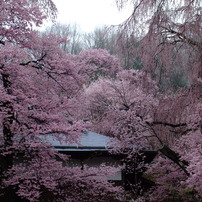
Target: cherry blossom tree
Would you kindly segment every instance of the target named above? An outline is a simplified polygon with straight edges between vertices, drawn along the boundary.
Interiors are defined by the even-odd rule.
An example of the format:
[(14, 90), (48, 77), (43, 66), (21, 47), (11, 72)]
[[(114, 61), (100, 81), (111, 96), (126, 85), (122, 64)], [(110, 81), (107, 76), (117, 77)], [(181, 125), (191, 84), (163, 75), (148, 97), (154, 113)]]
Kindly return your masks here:
[[(105, 78), (101, 78), (97, 81), (93, 82), (90, 86), (86, 88), (81, 98), (84, 102), (83, 114), (83, 118), (89, 117), (95, 123), (94, 126), (98, 132), (104, 133), (104, 134), (112, 132), (114, 124), (118, 123), (114, 128), (123, 126), (116, 121), (115, 120), (119, 118), (118, 114), (120, 111), (120, 117), (122, 117), (126, 111), (127, 114), (129, 110), (130, 111), (135, 111), (137, 106), (137, 118), (144, 116), (149, 119), (149, 112), (150, 106), (157, 104), (159, 102), (153, 97), (154, 93), (157, 89), (154, 82), (143, 72), (135, 70), (123, 70), (118, 73), (116, 79)], [(145, 84), (150, 86), (148, 89), (144, 88)], [(117, 130), (117, 135), (121, 133), (118, 128)], [(144, 78), (147, 79), (147, 84), (144, 82)]]
[[(121, 10), (128, 2), (134, 7), (133, 14), (119, 27), (124, 29), (128, 34), (132, 33), (140, 39), (140, 47), (139, 52), (143, 66), (143, 70), (150, 73), (157, 81), (160, 87), (164, 87), (166, 90), (162, 96), (158, 95), (159, 104), (153, 114), (153, 120), (148, 123), (152, 134), (154, 134), (158, 140), (154, 145), (161, 153), (155, 162), (152, 172), (156, 177), (157, 187), (154, 188), (152, 196), (154, 201), (162, 199), (162, 196), (171, 197), (176, 196), (184, 200), (191, 200), (191, 196), (195, 199), (199, 200), (201, 192), (200, 187), (200, 161), (198, 157), (198, 151), (200, 154), (200, 145), (199, 140), (201, 136), (201, 77), (201, 8), (201, 1), (196, 0), (192, 1), (149, 1), (145, 0), (135, 1), (127, 1), (117, 0), (117, 5)], [(174, 82), (180, 78), (176, 75), (186, 75), (186, 82), (182, 85), (181, 84), (176, 88)], [(179, 86), (188, 86), (184, 89), (180, 89), (174, 93), (169, 90), (169, 85), (170, 81), (176, 91)]]
[[(90, 119), (93, 123), (92, 127), (94, 131), (109, 135), (114, 138), (112, 143), (113, 151), (127, 155), (128, 161), (135, 161), (135, 155), (144, 148), (155, 150), (159, 153), (152, 166), (148, 166), (149, 170), (147, 173), (148, 176), (152, 175), (157, 185), (152, 190), (150, 197), (151, 201), (162, 199), (162, 194), (166, 198), (175, 195), (184, 199), (185, 195), (190, 199), (192, 191), (195, 197), (199, 197), (201, 191), (199, 188), (201, 171), (200, 173), (200, 162), (198, 156), (200, 152), (200, 148), (201, 124), (201, 85), (199, 84), (191, 89), (184, 89), (177, 93), (168, 95), (161, 94), (154, 81), (143, 71), (131, 70), (125, 70), (118, 73), (116, 79), (100, 79), (85, 89), (83, 97), (81, 99), (83, 106), (82, 110), (79, 114), (84, 119)], [(145, 165), (139, 163), (139, 169)], [(192, 154), (196, 157), (192, 159)], [(189, 144), (192, 142), (191, 147)]]
[[(164, 86), (168, 84), (167, 79), (174, 74), (179, 73), (187, 75), (188, 84), (195, 82), (195, 78), (201, 77), (201, 19), (201, 1), (197, 0), (191, 1), (186, 0), (174, 1), (149, 1), (145, 0), (131, 1), (127, 1), (117, 0), (116, 3), (121, 10), (127, 3), (134, 7), (133, 13), (131, 15), (121, 26), (122, 28), (130, 33), (132, 32), (141, 39), (142, 50), (141, 59), (144, 64), (144, 68), (153, 73), (158, 78), (160, 83)], [(163, 79), (167, 84), (162, 84)]]
[[(118, 73), (116, 78), (103, 78), (91, 83), (89, 87), (87, 87), (80, 98), (83, 106), (79, 114), (84, 119), (90, 119), (92, 124), (92, 130), (111, 136), (112, 140), (109, 145), (112, 153), (118, 154), (124, 156), (124, 161), (127, 166), (126, 173), (142, 173), (142, 171), (145, 166), (143, 162), (144, 158), (141, 153), (143, 148), (154, 149), (153, 144), (159, 142), (158, 138), (152, 132), (148, 123), (152, 122), (154, 117), (153, 116), (155, 109), (158, 105), (158, 98), (156, 97), (158, 89), (154, 81), (144, 72), (136, 70), (123, 70)], [(137, 184), (137, 175), (133, 175), (129, 180), (136, 181), (136, 183), (130, 185), (134, 194), (141, 189), (139, 185), (141, 182), (139, 178)], [(124, 183), (130, 183), (127, 179)], [(133, 166), (136, 165), (136, 168)]]
[(201, 162), (198, 157), (198, 152), (200, 153), (201, 122), (201, 92), (201, 84), (197, 91), (199, 90), (200, 94), (196, 93), (194, 88), (191, 92), (190, 90), (174, 96), (165, 98), (163, 103), (160, 104), (161, 109), (156, 114), (155, 120), (152, 124), (152, 128), (156, 134), (160, 137), (163, 144), (160, 149), (161, 153), (150, 168), (149, 175), (152, 174), (158, 185), (151, 191), (152, 200), (161, 200), (163, 195), (166, 198), (175, 198), (175, 200), (200, 200), (200, 196), (201, 190), (199, 185), (201, 172), (198, 170)]
[(78, 57), (74, 58), (76, 59), (75, 61), (79, 68), (78, 69), (78, 74), (84, 77), (86, 81), (83, 82), (87, 84), (91, 81), (95, 81), (100, 77), (108, 77), (115, 78), (117, 74), (122, 68), (118, 59), (115, 57), (109, 54), (106, 50), (100, 49), (90, 49), (80, 53)]
[(40, 36), (33, 28), (42, 24), (43, 20), (48, 16), (54, 17), (56, 12), (56, 8), (51, 0), (32, 1), (22, 0), (16, 1), (1, 1), (0, 27), (0, 118), (1, 122), (0, 127), (0, 173), (1, 199), (8, 201), (24, 200), (35, 201), (74, 201), (87, 200), (106, 201), (109, 197), (116, 198), (121, 191), (120, 187), (115, 187), (103, 177), (114, 172), (114, 169), (104, 166), (97, 168), (86, 168), (82, 171), (80, 167), (70, 168), (64, 166), (64, 162), (68, 161), (68, 157), (58, 153), (49, 145), (42, 141), (41, 136), (48, 133), (55, 134), (57, 139), (57, 133), (63, 133), (65, 136), (64, 140), (68, 142), (75, 142), (85, 127), (82, 121), (74, 120), (74, 124), (68, 124), (68, 110), (71, 106), (70, 100), (77, 94), (82, 85), (82, 80), (74, 60), (70, 60), (70, 56), (61, 50), (60, 45), (64, 39), (51, 35), (46, 35)]
[[(133, 161), (133, 154), (145, 147), (159, 151), (159, 154), (148, 172), (155, 179), (156, 185), (150, 194), (150, 200), (158, 200), (163, 195), (168, 198), (175, 195), (184, 199), (187, 194), (195, 199), (199, 199), (202, 191), (201, 184), (201, 140), (202, 126), (201, 89), (201, 5), (200, 1), (196, 0), (190, 2), (185, 0), (180, 2), (172, 1), (131, 1), (134, 6), (134, 11), (131, 17), (122, 25), (129, 34), (137, 35), (133, 38), (140, 39), (141, 62), (144, 70), (122, 70), (119, 61), (104, 50), (86, 50), (77, 55), (66, 54), (61, 48), (61, 44), (67, 40), (50, 34), (41, 36), (33, 28), (42, 24), (43, 20), (49, 17), (54, 18), (56, 14), (56, 8), (51, 0), (44, 0), (32, 1), (24, 0), (12, 1), (1, 1), (0, 24), (0, 139), (0, 176), (1, 196), (8, 201), (22, 200), (37, 201), (96, 201), (107, 201), (110, 197), (122, 200), (119, 196), (122, 192), (119, 187), (115, 187), (102, 176), (114, 173), (115, 169), (104, 166), (97, 168), (86, 168), (82, 170), (77, 167), (73, 168), (65, 167), (63, 162), (68, 161), (68, 157), (54, 151), (51, 145), (45, 144), (40, 137), (48, 133), (54, 134), (58, 138), (57, 133), (63, 133), (65, 142), (75, 142), (86, 125), (81, 120), (91, 120), (91, 128), (95, 131), (110, 135), (114, 138), (114, 152), (124, 153), (129, 147), (128, 158)], [(159, 89), (151, 77), (156, 75), (165, 80), (169, 74), (180, 69), (187, 73), (191, 87), (174, 92), (168, 90), (165, 94), (159, 93)], [(116, 0), (117, 4), (121, 7), (128, 1)], [(67, 124), (70, 119), (74, 124)], [(129, 27), (134, 29), (131, 33)], [(135, 23), (137, 18), (139, 23)]]

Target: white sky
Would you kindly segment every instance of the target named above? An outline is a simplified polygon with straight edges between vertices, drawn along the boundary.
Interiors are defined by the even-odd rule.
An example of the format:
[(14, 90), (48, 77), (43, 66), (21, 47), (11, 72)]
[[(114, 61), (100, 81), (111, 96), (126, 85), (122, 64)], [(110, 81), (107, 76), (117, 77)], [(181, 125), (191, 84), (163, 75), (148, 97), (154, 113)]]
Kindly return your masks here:
[(121, 12), (119, 11), (118, 10), (115, 4), (114, 0), (54, 0), (55, 3), (58, 9), (58, 17), (57, 21), (58, 21), (65, 24), (75, 23), (79, 25), (81, 29), (81, 31), (88, 32), (93, 31), (95, 27), (97, 27), (101, 25), (115, 25), (119, 24), (129, 17), (130, 16), (131, 10), (129, 6)]

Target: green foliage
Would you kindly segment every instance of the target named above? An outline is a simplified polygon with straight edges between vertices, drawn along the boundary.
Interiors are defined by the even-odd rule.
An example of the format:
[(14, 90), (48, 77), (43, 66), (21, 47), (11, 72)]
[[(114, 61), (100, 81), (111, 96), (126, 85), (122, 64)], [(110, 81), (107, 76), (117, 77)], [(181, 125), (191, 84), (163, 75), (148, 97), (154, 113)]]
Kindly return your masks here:
[(143, 68), (143, 65), (140, 57), (136, 57), (133, 64), (133, 69), (140, 70)]
[(143, 173), (142, 177), (146, 179), (154, 182), (156, 178), (155, 177), (153, 173)]
[(175, 71), (171, 72), (169, 80), (170, 85), (173, 89), (175, 91), (182, 87), (188, 86), (189, 84), (187, 76), (184, 72), (177, 70), (173, 70)]

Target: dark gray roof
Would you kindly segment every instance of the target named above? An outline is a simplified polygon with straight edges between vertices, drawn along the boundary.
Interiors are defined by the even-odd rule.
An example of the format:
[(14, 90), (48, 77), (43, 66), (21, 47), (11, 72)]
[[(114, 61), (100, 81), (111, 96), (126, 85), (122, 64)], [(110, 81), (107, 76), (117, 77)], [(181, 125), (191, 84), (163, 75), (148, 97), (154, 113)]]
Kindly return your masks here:
[(60, 136), (59, 140), (60, 139), (66, 139), (64, 138), (64, 134), (59, 134), (55, 135), (51, 134), (46, 135), (45, 138), (43, 137), (44, 140), (52, 145), (56, 150), (61, 151), (101, 151), (108, 150), (107, 147), (110, 140), (110, 137), (106, 136), (96, 133), (88, 131), (82, 133), (78, 140), (77, 139), (77, 143), (68, 143), (63, 140), (61, 141), (60, 142), (56, 136)]

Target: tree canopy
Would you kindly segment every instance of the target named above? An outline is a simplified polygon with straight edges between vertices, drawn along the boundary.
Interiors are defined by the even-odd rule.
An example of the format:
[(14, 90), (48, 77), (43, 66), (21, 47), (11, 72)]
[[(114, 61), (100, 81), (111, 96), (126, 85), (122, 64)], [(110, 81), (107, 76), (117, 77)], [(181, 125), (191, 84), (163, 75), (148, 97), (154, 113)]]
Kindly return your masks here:
[[(35, 31), (33, 27), (41, 25), (43, 20), (47, 17), (55, 17), (56, 9), (52, 1), (32, 1), (20, 0), (18, 1), (2, 1), (0, 21), (1, 26), (0, 33), (0, 116), (1, 123), (0, 136), (0, 179), (1, 193), (2, 200), (11, 201), (21, 200), (25, 199), (31, 201), (70, 201), (91, 200), (104, 201), (109, 196), (116, 198), (121, 190), (119, 187), (113, 187), (111, 183), (101, 176), (113, 174), (115, 169), (104, 166), (100, 168), (87, 168), (83, 171), (78, 167), (70, 168), (63, 165), (64, 161), (68, 161), (68, 157), (55, 151), (51, 146), (42, 141), (41, 136), (48, 133), (55, 134), (56, 139), (58, 133), (64, 133), (66, 142), (75, 142), (81, 133), (86, 127), (82, 120), (74, 120), (73, 124), (67, 124), (71, 117), (69, 112), (74, 106), (71, 100), (78, 95), (86, 78), (85, 73), (79, 74), (79, 68), (83, 68), (87, 65), (89, 69), (94, 68), (94, 64), (76, 64), (77, 59), (63, 51), (60, 46), (64, 39), (58, 36), (50, 35), (42, 35)], [(102, 64), (102, 59), (106, 64), (110, 57), (104, 52), (105, 56), (99, 58), (99, 53), (96, 59)], [(112, 62), (109, 67), (114, 68)], [(103, 51), (98, 51), (101, 55)]]
[[(109, 197), (119, 201), (124, 201), (123, 189), (106, 180), (104, 176), (113, 174), (117, 169), (108, 166), (79, 168), (63, 166), (70, 158), (56, 151), (52, 146), (42, 141), (41, 136), (51, 133), (60, 141), (59, 133), (63, 133), (65, 142), (76, 142), (82, 131), (89, 130), (102, 133), (113, 138), (110, 147), (113, 153), (124, 154), (129, 161), (135, 161), (134, 156), (143, 150), (152, 150), (159, 152), (151, 165), (139, 165), (140, 169), (148, 168), (145, 174), (156, 185), (148, 192), (140, 194), (132, 190), (134, 199), (157, 201), (172, 198), (184, 200), (201, 200), (202, 187), (201, 176), (202, 102), (201, 17), (201, 1), (197, 0), (188, 1), (146, 0), (131, 1), (127, 0), (115, 0), (120, 10), (126, 3), (130, 3), (134, 8), (132, 15), (114, 32), (107, 34), (108, 29), (98, 30), (87, 38), (94, 44), (88, 46), (92, 49), (84, 50), (76, 43), (77, 32), (69, 32), (69, 27), (58, 26), (61, 30), (52, 29), (42, 34), (33, 29), (41, 25), (44, 20), (48, 18), (54, 19), (58, 12), (52, 0), (32, 1), (28, 0), (6, 1), (2, 0), (0, 5), (0, 132), (0, 197), (9, 201), (21, 200), (40, 201), (108, 201)], [(71, 50), (67, 48), (68, 37), (72, 39), (70, 46)]]

